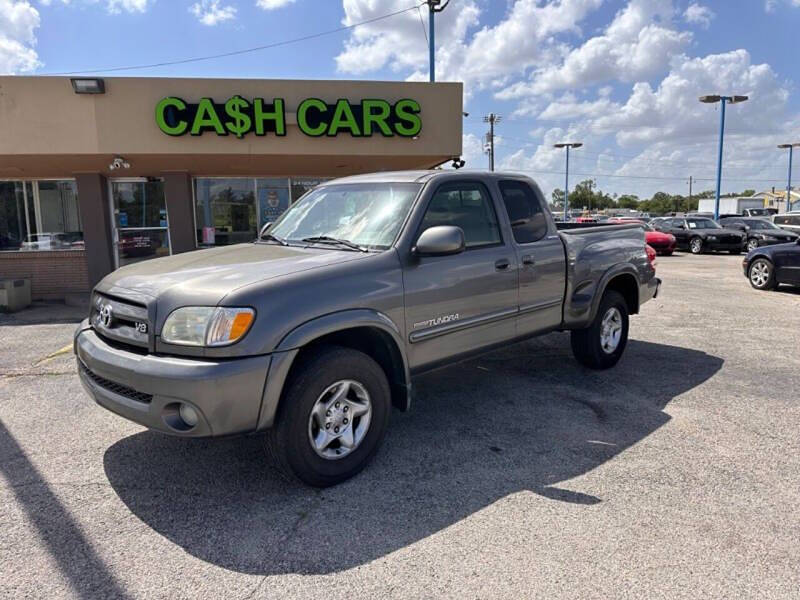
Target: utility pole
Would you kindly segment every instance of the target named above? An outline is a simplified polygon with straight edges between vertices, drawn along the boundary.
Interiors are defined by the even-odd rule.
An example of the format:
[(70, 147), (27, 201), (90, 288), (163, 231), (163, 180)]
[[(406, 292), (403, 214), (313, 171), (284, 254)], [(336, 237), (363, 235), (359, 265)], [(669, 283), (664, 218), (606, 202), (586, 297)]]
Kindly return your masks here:
[(490, 170), (494, 171), (495, 156), (494, 143), (494, 125), (502, 120), (502, 116), (491, 113), (488, 115), (484, 116), (484, 122), (489, 123), (490, 129), (487, 135), (486, 141), (488, 147), (486, 151), (490, 159)]
[(689, 194), (688, 199), (687, 208), (689, 211), (691, 210), (692, 194), (693, 177), (690, 174), (689, 181)]
[(434, 19), (435, 13), (443, 11), (449, 3), (450, 0), (446, 0), (443, 5), (441, 0), (427, 0), (429, 11), (429, 76), (430, 82), (435, 82), (435, 17)]

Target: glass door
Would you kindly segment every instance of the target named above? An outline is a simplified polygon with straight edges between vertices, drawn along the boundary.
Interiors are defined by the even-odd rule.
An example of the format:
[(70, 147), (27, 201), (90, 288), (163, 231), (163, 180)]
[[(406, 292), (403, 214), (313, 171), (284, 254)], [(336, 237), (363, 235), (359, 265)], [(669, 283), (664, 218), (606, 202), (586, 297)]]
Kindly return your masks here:
[(137, 262), (171, 254), (163, 180), (136, 180), (114, 180), (110, 181), (113, 218), (116, 266), (120, 267)]

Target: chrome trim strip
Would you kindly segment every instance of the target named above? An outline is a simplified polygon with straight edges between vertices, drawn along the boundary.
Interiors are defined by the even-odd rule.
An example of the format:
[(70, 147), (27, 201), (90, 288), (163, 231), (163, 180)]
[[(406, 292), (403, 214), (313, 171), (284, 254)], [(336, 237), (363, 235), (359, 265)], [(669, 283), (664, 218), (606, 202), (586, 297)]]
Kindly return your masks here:
[(516, 315), (518, 312), (518, 308), (509, 308), (449, 323), (414, 332), (409, 335), (409, 341), (413, 343), (436, 337), (459, 330), (500, 320)]
[(561, 304), (563, 300), (560, 298), (556, 299), (522, 306), (518, 309), (520, 314), (531, 312), (548, 308)]

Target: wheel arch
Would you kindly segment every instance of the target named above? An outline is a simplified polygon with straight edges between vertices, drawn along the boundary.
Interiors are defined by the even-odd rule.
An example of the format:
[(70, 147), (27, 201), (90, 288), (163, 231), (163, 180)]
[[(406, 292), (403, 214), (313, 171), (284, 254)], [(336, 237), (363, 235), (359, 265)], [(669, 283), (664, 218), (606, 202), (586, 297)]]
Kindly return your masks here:
[(598, 292), (593, 301), (592, 311), (588, 320), (590, 324), (594, 319), (596, 315), (603, 296), (607, 290), (614, 290), (621, 294), (624, 298), (630, 315), (639, 313), (640, 299), (639, 280), (636, 272), (631, 265), (624, 265), (619, 268), (613, 269), (606, 273), (597, 288)]
[(258, 431), (271, 427), (278, 413), (286, 383), (290, 380), (292, 373), (305, 359), (322, 346), (337, 345), (361, 351), (373, 358), (385, 372), (390, 386), (392, 404), (403, 411), (408, 411), (411, 403), (411, 390), (410, 373), (399, 329), (389, 317), (377, 311), (366, 309), (355, 309), (325, 315), (302, 324), (286, 335), (275, 350), (265, 386), (257, 428)]

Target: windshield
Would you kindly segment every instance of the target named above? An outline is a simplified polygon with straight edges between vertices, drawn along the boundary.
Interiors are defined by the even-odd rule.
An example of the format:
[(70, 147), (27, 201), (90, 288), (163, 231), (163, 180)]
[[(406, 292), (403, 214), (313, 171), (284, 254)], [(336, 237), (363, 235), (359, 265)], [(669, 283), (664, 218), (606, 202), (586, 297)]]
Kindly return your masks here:
[(287, 242), (299, 242), (313, 238), (332, 238), (349, 242), (368, 249), (386, 249), (393, 243), (404, 220), (422, 184), (410, 183), (360, 183), (356, 184), (336, 184), (319, 187), (301, 198), (270, 228), (269, 234)]
[(781, 229), (770, 222), (762, 220), (752, 220), (750, 221), (745, 221), (746, 225), (747, 225), (753, 230), (770, 230)]
[(710, 219), (698, 218), (693, 219), (687, 219), (688, 227), (691, 229), (718, 229), (719, 225), (714, 221)]

